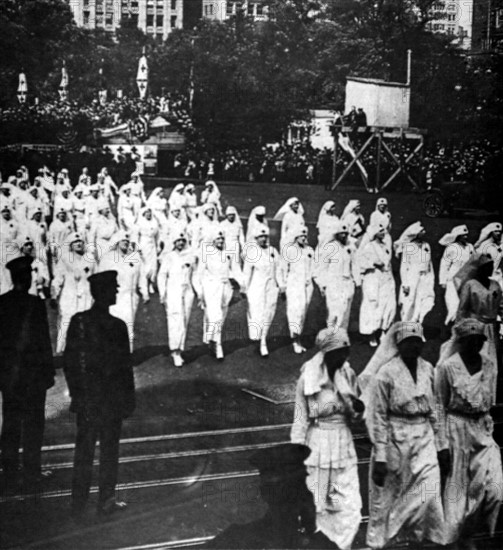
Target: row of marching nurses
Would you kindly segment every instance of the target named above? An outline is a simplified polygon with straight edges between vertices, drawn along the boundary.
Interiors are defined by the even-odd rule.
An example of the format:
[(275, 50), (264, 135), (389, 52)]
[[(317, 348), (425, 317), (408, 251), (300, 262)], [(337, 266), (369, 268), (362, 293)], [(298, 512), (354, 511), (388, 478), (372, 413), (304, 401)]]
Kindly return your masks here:
[(474, 535), (494, 534), (503, 495), (503, 475), (500, 449), (493, 437), (493, 422), (490, 411), (495, 402), (497, 363), (483, 349), (488, 343), (485, 324), (474, 317), (460, 317), (453, 327), (451, 339), (443, 345), (435, 368), (421, 356), (424, 340), (422, 324), (412, 322), (395, 322), (383, 337), (373, 357), (358, 377), (349, 364), (350, 344), (347, 332), (343, 327), (329, 327), (319, 332), (316, 342), (318, 353), (303, 365), (297, 386), (295, 415), (291, 431), (292, 442), (306, 445), (312, 450), (306, 462), (308, 472), (307, 485), (315, 498), (317, 527), (342, 550), (349, 550), (360, 527), (362, 502), (358, 472), (358, 462), (351, 429), (354, 423), (363, 417), (372, 446), (369, 474), (369, 516), (366, 541), (369, 548), (382, 548), (396, 545), (428, 542), (452, 548), (475, 549)]

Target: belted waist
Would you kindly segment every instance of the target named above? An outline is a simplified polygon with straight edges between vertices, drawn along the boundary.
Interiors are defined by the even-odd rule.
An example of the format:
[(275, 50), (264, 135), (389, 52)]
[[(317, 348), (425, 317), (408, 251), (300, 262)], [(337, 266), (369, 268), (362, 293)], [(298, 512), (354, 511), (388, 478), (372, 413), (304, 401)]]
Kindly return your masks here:
[(480, 411), (474, 412), (450, 410), (446, 411), (450, 415), (470, 420), (479, 420), (489, 415), (489, 411), (483, 411), (485, 412)]
[(411, 415), (389, 414), (390, 421), (394, 421), (403, 422), (411, 424), (421, 424), (429, 422), (429, 417), (425, 415)]
[(332, 415), (328, 417), (319, 417), (311, 419), (311, 424), (316, 426), (319, 425), (323, 425), (323, 427), (330, 426), (328, 425), (346, 424), (347, 421), (345, 415), (341, 413), (337, 413)]

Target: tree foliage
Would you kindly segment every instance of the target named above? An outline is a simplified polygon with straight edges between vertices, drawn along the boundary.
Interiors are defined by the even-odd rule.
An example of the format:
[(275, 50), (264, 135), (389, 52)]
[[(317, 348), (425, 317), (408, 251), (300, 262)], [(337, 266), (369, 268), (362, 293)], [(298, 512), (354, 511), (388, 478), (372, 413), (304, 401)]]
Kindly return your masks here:
[(114, 37), (102, 31), (91, 31), (76, 27), (69, 6), (61, 0), (0, 0), (0, 77), (4, 84), (0, 91), (0, 105), (5, 106), (16, 102), (17, 75), (22, 68), (27, 74), (30, 95), (44, 99), (57, 98), (62, 62), (66, 62), (70, 79), (70, 98), (81, 101), (96, 100), (98, 89), (105, 86), (112, 92), (120, 88), (128, 95), (137, 95), (135, 79), (138, 59), (144, 46), (149, 60), (151, 93), (171, 92), (193, 97), (193, 120), (207, 142), (217, 147), (259, 144), (279, 138), (291, 121), (305, 117), (312, 108), (339, 108), (343, 107), (346, 76), (352, 75), (406, 82), (407, 49), (413, 49), (411, 123), (429, 129), (436, 135), (485, 134), (501, 121), (502, 58), (473, 58), (470, 62), (443, 36), (430, 34), (427, 29), (429, 9), (433, 0), (339, 0), (335, 2), (312, 0), (271, 0), (268, 20), (256, 24), (242, 12), (224, 23), (201, 19), (196, 29), (174, 30), (164, 42), (155, 42), (126, 19)]

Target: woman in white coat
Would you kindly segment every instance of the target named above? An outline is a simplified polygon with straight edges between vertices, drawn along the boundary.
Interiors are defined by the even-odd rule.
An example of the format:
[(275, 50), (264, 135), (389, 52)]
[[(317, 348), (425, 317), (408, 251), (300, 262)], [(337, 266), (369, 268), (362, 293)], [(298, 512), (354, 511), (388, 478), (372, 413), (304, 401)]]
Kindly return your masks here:
[(341, 219), (343, 221), (348, 225), (350, 233), (350, 237), (355, 243), (359, 243), (365, 232), (365, 221), (363, 216), (360, 211), (361, 205), (359, 200), (350, 200), (343, 212)]
[(401, 257), (401, 264), (400, 271), (401, 283), (399, 297), (401, 320), (422, 323), (427, 313), (433, 308), (435, 301), (435, 294), (434, 290), (435, 278), (431, 257), (431, 247), (425, 240), (425, 230), (420, 222), (415, 222), (404, 231), (395, 245), (396, 256)]
[(93, 303), (87, 278), (95, 272), (97, 266), (93, 255), (86, 252), (83, 236), (77, 233), (71, 233), (65, 244), (69, 245), (69, 252), (64, 253), (54, 269), (54, 278), (51, 285), (51, 296), (53, 308), (57, 302), (58, 312), (58, 334), (56, 348), (56, 353), (60, 354), (65, 350), (67, 333), (71, 318), (75, 314), (89, 309)]
[(200, 247), (201, 243), (205, 240), (208, 234), (220, 229), (220, 225), (215, 205), (211, 203), (207, 203), (203, 205), (202, 204), (198, 217), (193, 219), (188, 228), (190, 238), (193, 249), (197, 251)]
[(112, 243), (112, 237), (119, 229), (115, 218), (111, 212), (108, 202), (103, 198), (97, 206), (98, 211), (98, 215), (94, 217), (88, 234), (88, 240), (89, 244), (94, 245), (96, 256), (98, 260), (105, 254), (108, 252)]
[(260, 205), (253, 208), (250, 213), (248, 220), (246, 235), (246, 242), (254, 242), (255, 236), (256, 235), (263, 230), (269, 230), (269, 226), (266, 217), (266, 209), (264, 205)]
[(142, 263), (141, 276), (140, 285), (142, 289), (142, 296), (148, 296), (154, 293), (154, 287), (157, 278), (158, 262), (158, 255), (160, 251), (159, 240), (159, 226), (157, 221), (153, 216), (152, 209), (147, 206), (141, 210), (136, 229), (136, 235)]
[(377, 201), (375, 210), (371, 214), (369, 222), (369, 225), (377, 226), (381, 225), (385, 229), (386, 233), (386, 244), (391, 247), (392, 246), (391, 231), (392, 224), (391, 223), (391, 214), (389, 210), (387, 198), (381, 197)]
[(182, 367), (184, 363), (181, 353), (184, 351), (188, 327), (194, 296), (194, 291), (192, 287), (192, 276), (195, 265), (195, 257), (193, 252), (188, 246), (187, 235), (183, 232), (173, 236), (173, 242), (162, 258), (157, 280), (159, 292), (160, 302), (164, 305), (166, 313), (169, 343), (173, 362), (176, 367)]
[(216, 184), (213, 180), (209, 180), (205, 183), (205, 187), (201, 195), (201, 204), (212, 204), (216, 206), (218, 216), (222, 216), (221, 193)]
[(361, 282), (359, 267), (356, 256), (356, 251), (353, 245), (349, 243), (349, 227), (343, 222), (339, 221), (332, 229), (333, 233), (323, 247), (319, 245), (315, 253), (316, 263), (313, 277), (326, 301), (327, 313), (327, 326), (339, 326), (348, 331), (351, 307), (355, 291), (355, 286), (360, 286)]
[(494, 266), (493, 279), (503, 288), (503, 273), (501, 264), (503, 256), (502, 229), (502, 224), (498, 222), (494, 222), (489, 224), (482, 229), (478, 240), (474, 245), (476, 253), (483, 254), (487, 254), (492, 258)]
[(457, 290), (454, 283), (454, 277), (458, 272), (474, 255), (474, 246), (468, 242), (468, 229), (466, 225), (461, 225), (453, 228), (451, 232), (446, 234), (439, 240), (439, 244), (445, 248), (440, 264), (439, 275), (439, 284), (444, 290), (444, 296), (447, 312), (445, 322), (445, 326), (455, 321), (459, 303), (459, 298)]
[[(139, 253), (131, 251), (131, 244), (132, 240), (130, 234), (121, 230), (116, 233), (113, 238), (110, 251), (102, 257), (98, 267), (99, 271), (115, 270), (118, 273), (117, 280), (119, 286), (115, 305), (110, 307), (110, 314), (124, 321), (127, 326), (130, 345), (130, 350), (133, 351), (134, 337), (134, 328), (135, 318), (139, 303), (140, 279), (141, 261)], [(148, 300), (148, 294), (144, 299)]]
[(185, 203), (184, 201), (185, 214), (188, 222), (190, 222), (194, 219), (196, 214), (196, 210), (198, 206), (197, 201), (197, 197), (195, 192), (195, 188), (194, 184), (190, 183), (185, 186), (184, 191), (184, 195)]
[(211, 351), (215, 353), (217, 359), (222, 360), (224, 356), (222, 345), (222, 333), (228, 310), (233, 294), (233, 287), (242, 287), (242, 273), (225, 250), (225, 235), (219, 226), (210, 228), (205, 232), (203, 245), (199, 250), (197, 267), (193, 282), (195, 290), (201, 306), (204, 310), (204, 319), (203, 338), (204, 342), (209, 344)]
[(178, 183), (173, 189), (170, 194), (168, 201), (169, 210), (175, 209), (179, 209), (183, 211), (183, 216), (185, 216), (185, 205), (186, 199), (184, 193), (184, 189), (185, 187), (183, 183)]
[(396, 312), (396, 288), (391, 266), (392, 250), (385, 242), (386, 233), (383, 227), (377, 226), (368, 226), (362, 245), (358, 251), (358, 258), (362, 279), (362, 300), (360, 310), (360, 334), (370, 335), (370, 346), (376, 347), (381, 333), (389, 328), (394, 320)]
[(319, 332), (316, 339), (317, 354), (303, 365), (296, 389), (295, 416), (291, 430), (291, 443), (306, 444), (312, 451), (306, 462), (308, 474), (306, 482), (314, 497), (317, 527), (342, 550), (349, 550), (359, 529), (362, 503), (359, 484), (357, 457), (351, 431), (351, 422), (360, 418), (364, 408), (363, 404), (358, 398), (358, 387), (355, 373), (348, 362), (350, 347), (347, 331), (339, 327), (329, 327)]
[(168, 204), (166, 199), (164, 196), (164, 192), (161, 187), (157, 187), (151, 193), (147, 200), (147, 204), (152, 210), (153, 216), (157, 221), (159, 225), (159, 229), (161, 233), (164, 231), (166, 226), (168, 222), (167, 211)]
[(133, 231), (138, 215), (138, 203), (131, 195), (132, 189), (130, 184), (125, 184), (120, 188), (117, 206), (117, 212), (119, 224), (121, 229), (127, 232)]
[(243, 270), (244, 290), (246, 294), (248, 307), (247, 314), (249, 339), (260, 342), (259, 352), (262, 357), (266, 357), (269, 353), (266, 340), (273, 321), (276, 310), (278, 295), (284, 292), (285, 288), (281, 270), (281, 260), (278, 251), (269, 244), (269, 230), (265, 228), (258, 228), (255, 236), (256, 246), (249, 242), (245, 249)]
[(443, 508), (440, 493), (440, 474), (435, 436), (437, 424), (433, 366), (421, 357), (424, 339), (422, 326), (418, 323), (398, 322), (388, 331), (370, 362), (358, 378), (365, 407), (365, 421), (372, 445), (371, 462), (369, 473), (369, 520), (366, 541), (370, 548), (382, 548), (400, 543), (429, 541), (442, 545)]
[(241, 266), (241, 256), (245, 242), (244, 237), (244, 233), (242, 223), (237, 210), (234, 206), (227, 206), (225, 213), (225, 219), (220, 224), (225, 236), (226, 249), (228, 253), (230, 253), (234, 262)]
[(339, 219), (335, 212), (335, 202), (330, 200), (324, 203), (320, 211), (316, 227), (318, 230), (318, 245), (322, 251), (323, 249), (323, 245), (333, 238), (334, 230), (339, 224)]
[(292, 197), (286, 201), (282, 207), (278, 210), (273, 219), (277, 221), (281, 221), (280, 252), (283, 253), (284, 246), (289, 244), (290, 233), (293, 229), (301, 226), (305, 226), (304, 213), (304, 208), (297, 197)]
[(437, 436), (441, 472), (445, 479), (443, 499), (445, 518), (443, 544), (459, 543), (459, 548), (475, 548), (473, 534), (486, 532), (493, 536), (501, 505), (502, 498), (503, 475), (500, 450), (493, 437), (493, 421), (490, 412), (496, 401), (497, 362), (480, 353), (486, 340), (484, 324), (474, 319), (463, 319), (454, 325), (452, 338), (442, 346), (440, 358), (435, 370), (435, 385), (439, 415), (439, 428)]
[(314, 260), (314, 251), (308, 244), (308, 231), (305, 225), (290, 228), (289, 236), (285, 238), (289, 244), (285, 244), (282, 254), (284, 272), (282, 278), (285, 282), (286, 289), (287, 315), (290, 335), (293, 341), (293, 347), (294, 353), (299, 354), (307, 351), (301, 344), (300, 339), (303, 331), (308, 308), (312, 298), (313, 288)]

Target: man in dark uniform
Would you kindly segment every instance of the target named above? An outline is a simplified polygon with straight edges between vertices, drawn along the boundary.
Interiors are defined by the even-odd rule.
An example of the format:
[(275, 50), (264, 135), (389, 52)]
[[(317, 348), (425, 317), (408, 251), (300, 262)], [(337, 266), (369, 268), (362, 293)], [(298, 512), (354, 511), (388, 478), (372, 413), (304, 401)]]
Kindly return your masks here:
[(2, 463), (5, 482), (5, 488), (8, 492), (17, 489), (19, 470), (19, 449), (22, 438), (23, 454), (23, 476), (26, 489), (31, 489), (42, 479), (41, 464), (41, 451), (44, 429), (46, 390), (54, 385), (54, 370), (47, 315), (44, 301), (28, 292), (32, 282), (32, 256), (22, 256), (7, 263), (14, 289), (0, 296), (0, 387), (3, 399), (3, 421), (1, 439)]
[(84, 511), (89, 495), (92, 478), (92, 467), (96, 441), (100, 440), (100, 461), (98, 514), (107, 515), (124, 508), (126, 504), (115, 499), (119, 457), (119, 445), (122, 420), (132, 414), (135, 406), (134, 378), (126, 323), (109, 314), (109, 307), (116, 303), (117, 287), (117, 271), (105, 271), (88, 277), (94, 302), (89, 310), (76, 314), (71, 318), (64, 357), (65, 373), (72, 400), (70, 410), (77, 414), (77, 431), (72, 488), (72, 512), (78, 518)]
[(316, 513), (312, 494), (307, 487), (306, 482), (307, 472), (304, 463), (311, 450), (306, 446), (297, 444), (284, 444), (274, 447), (260, 450), (252, 456), (250, 463), (260, 471), (260, 495), (269, 507), (266, 513), (261, 519), (247, 524), (232, 525), (206, 544), (204, 548), (223, 549), (265, 549), (269, 548), (280, 549), (335, 549), (339, 548), (322, 533), (316, 530)]

